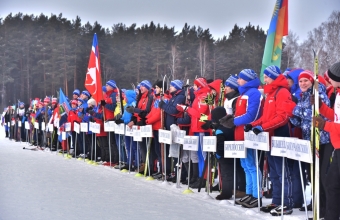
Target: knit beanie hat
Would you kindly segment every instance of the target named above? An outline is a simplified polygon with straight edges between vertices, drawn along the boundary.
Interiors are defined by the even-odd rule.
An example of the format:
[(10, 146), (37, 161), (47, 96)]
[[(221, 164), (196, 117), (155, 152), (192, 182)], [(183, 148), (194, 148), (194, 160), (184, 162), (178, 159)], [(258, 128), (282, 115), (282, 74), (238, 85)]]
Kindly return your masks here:
[(45, 103), (50, 103), (50, 98), (49, 97), (45, 97), (44, 102)]
[(205, 78), (199, 77), (201, 78), (196, 78), (194, 81), (194, 83), (197, 87), (202, 88), (206, 86), (207, 86), (207, 82)]
[(91, 97), (90, 93), (86, 90), (83, 90), (85, 91), (82, 91), (82, 94), (86, 95), (89, 99)]
[(223, 107), (220, 106), (215, 108), (211, 111), (211, 116), (212, 122), (217, 123), (219, 123), (219, 120), (228, 114), (226, 114), (226, 109)]
[(269, 67), (265, 68), (264, 73), (265, 75), (274, 80), (281, 74), (281, 72), (279, 68), (279, 67), (273, 65), (271, 66), (267, 66)]
[(71, 101), (71, 105), (78, 105), (78, 101), (74, 99), (74, 100)]
[[(162, 89), (163, 89), (163, 81), (162, 80), (158, 80), (154, 85), (153, 87), (157, 87), (156, 86)], [(164, 82), (165, 91), (167, 88), (167, 84), (168, 83)]]
[(329, 68), (328, 73), (329, 78), (336, 82), (340, 82), (340, 62), (338, 62), (334, 64)]
[(288, 74), (292, 69), (291, 68), (287, 68), (282, 74), (287, 78)]
[(314, 83), (314, 73), (308, 70), (305, 70), (301, 72), (298, 78), (300, 80), (302, 78), (306, 78), (313, 83)]
[(140, 86), (142, 86), (146, 88), (148, 90), (150, 90), (152, 87), (151, 83), (147, 80), (143, 80), (140, 84)]
[(58, 98), (52, 98), (52, 104), (56, 104), (58, 102), (57, 99)]
[(96, 106), (96, 101), (92, 98), (88, 100), (87, 103), (89, 105)]
[(180, 80), (174, 80), (172, 81), (171, 81), (170, 85), (174, 87), (175, 88), (177, 89), (175, 90), (181, 90), (183, 86), (183, 82)]
[(250, 69), (246, 69), (242, 70), (239, 74), (239, 78), (240, 78), (248, 82), (255, 79), (256, 77), (257, 79), (257, 75), (254, 70)]
[(231, 87), (233, 89), (237, 89), (238, 87), (238, 82), (237, 84), (238, 77), (235, 75), (231, 75), (225, 82), (225, 86)]
[(116, 82), (114, 80), (111, 80), (107, 81), (106, 85), (108, 85), (113, 88), (116, 88)]
[(74, 95), (80, 96), (80, 90), (79, 89), (75, 89), (73, 92)]

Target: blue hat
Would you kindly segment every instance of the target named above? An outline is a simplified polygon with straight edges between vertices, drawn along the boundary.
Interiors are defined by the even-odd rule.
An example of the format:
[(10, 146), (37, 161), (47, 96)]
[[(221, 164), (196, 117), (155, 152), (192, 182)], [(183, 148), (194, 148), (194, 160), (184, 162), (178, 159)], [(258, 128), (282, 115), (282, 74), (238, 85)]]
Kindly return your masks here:
[(111, 80), (107, 81), (106, 85), (108, 85), (113, 88), (114, 88), (118, 87), (116, 86), (116, 82), (114, 80)]
[(82, 94), (86, 95), (89, 99), (91, 97), (90, 93), (86, 90), (83, 90), (85, 91), (82, 91)]
[(24, 102), (19, 102), (19, 106), (24, 106)]
[(151, 83), (147, 80), (143, 80), (140, 84), (140, 86), (142, 86), (148, 89), (149, 91), (152, 87)]
[(175, 90), (181, 90), (183, 86), (183, 82), (179, 80), (174, 80), (172, 81), (171, 81), (170, 85), (174, 87), (175, 88), (177, 89)]
[(225, 86), (232, 87), (230, 88), (237, 89), (238, 87), (238, 82), (237, 84), (238, 77), (235, 75), (231, 75), (225, 82)]
[(287, 78), (288, 74), (291, 70), (291, 68), (287, 68), (282, 74)]
[(106, 86), (102, 86), (102, 90), (103, 92), (107, 92)]
[(269, 66), (264, 70), (264, 74), (270, 78), (274, 80), (281, 74), (281, 72), (279, 68), (279, 67), (272, 65), (273, 66)]
[(80, 90), (79, 89), (75, 89), (73, 92), (73, 94), (78, 95), (76, 96), (80, 96)]
[(254, 70), (250, 69), (246, 69), (242, 70), (239, 74), (239, 78), (240, 78), (248, 82), (249, 81), (253, 80), (257, 78), (257, 75)]

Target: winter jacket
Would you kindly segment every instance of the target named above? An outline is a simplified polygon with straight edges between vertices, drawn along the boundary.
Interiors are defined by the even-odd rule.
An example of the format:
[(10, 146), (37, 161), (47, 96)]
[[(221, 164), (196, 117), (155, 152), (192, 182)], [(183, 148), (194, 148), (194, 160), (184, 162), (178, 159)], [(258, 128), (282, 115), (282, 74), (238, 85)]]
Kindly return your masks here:
[[(301, 127), (302, 131), (302, 138), (305, 140), (310, 140), (311, 138), (311, 126), (313, 114), (312, 109), (312, 107), (310, 103), (310, 96), (312, 93), (312, 87), (305, 92), (301, 93), (301, 98), (300, 100), (295, 107), (293, 111), (293, 117), (290, 118), (291, 123), (295, 126), (297, 127)], [(325, 87), (323, 84), (319, 83), (319, 96), (322, 100), (323, 104), (329, 106), (330, 102), (327, 96)], [(320, 143), (323, 144), (329, 143), (330, 141), (329, 133), (324, 131), (320, 131)]]
[(74, 122), (80, 123), (81, 121), (81, 120), (78, 116), (78, 111), (75, 107), (75, 109), (72, 109), (69, 111), (67, 121), (71, 123), (71, 131), (74, 131)]
[(194, 133), (195, 132), (206, 132), (206, 130), (202, 129), (201, 126), (206, 122), (203, 122), (199, 121), (202, 113), (203, 114), (209, 116), (210, 116), (210, 110), (209, 106), (205, 101), (205, 99), (210, 92), (210, 88), (209, 87), (205, 87), (195, 91), (195, 98), (193, 101), (192, 106), (187, 109), (188, 114), (191, 118), (191, 122), (190, 131)]
[[(136, 107), (136, 94), (134, 90), (126, 90), (125, 93), (126, 100), (126, 104), (124, 105), (124, 109), (126, 109), (126, 107), (131, 106)], [(131, 120), (131, 118), (133, 114), (128, 112), (124, 110), (123, 113), (121, 120), (123, 120), (124, 124), (128, 124)], [(125, 102), (124, 100), (123, 104)]]
[(146, 125), (145, 121), (146, 119), (146, 115), (150, 112), (152, 103), (153, 103), (153, 97), (152, 92), (150, 89), (149, 91), (141, 94), (137, 97), (137, 104), (135, 110), (135, 111), (131, 120), (133, 121), (135, 125), (137, 125), (141, 126)]
[(93, 109), (95, 112), (95, 113), (92, 117), (95, 121), (96, 123), (100, 124), (100, 133), (96, 134), (97, 137), (106, 136), (107, 136), (107, 134), (104, 130), (103, 113), (103, 111), (101, 105), (98, 105), (98, 107), (94, 107)]
[(116, 102), (117, 89), (112, 89), (114, 90), (107, 91), (105, 94), (104, 98), (106, 103), (104, 109), (105, 114), (105, 118), (106, 120), (113, 119), (115, 115), (114, 116), (114, 111), (116, 107), (117, 103)]
[(218, 162), (223, 163), (228, 158), (224, 158), (224, 141), (234, 141), (234, 129), (223, 127), (225, 126), (219, 125), (215, 132), (216, 137), (217, 139), (216, 144), (217, 142), (216, 150), (216, 154), (221, 157), (218, 160)]
[[(151, 125), (152, 125), (152, 129), (155, 130), (163, 129), (161, 126), (161, 109), (159, 106), (160, 100), (161, 102), (161, 98), (160, 94), (155, 94), (153, 99), (153, 103), (151, 109), (151, 110), (147, 116), (146, 117), (146, 124)], [(166, 103), (169, 101), (166, 99), (162, 100)]]
[[(217, 79), (212, 82), (208, 84), (208, 86), (216, 91), (216, 94), (214, 96), (214, 107), (218, 106), (218, 105), (220, 101), (222, 105), (223, 103), (223, 95), (221, 96), (220, 97), (221, 93), (221, 87), (222, 81), (221, 79)], [(221, 101), (220, 99), (221, 97)]]
[(183, 90), (178, 90), (172, 93), (171, 92), (169, 101), (163, 105), (162, 105), (161, 109), (163, 109), (165, 113), (165, 128), (168, 130), (170, 130), (170, 126), (173, 124), (177, 124), (177, 120), (178, 120), (182, 117), (182, 113), (177, 110), (176, 108), (177, 104), (184, 104), (185, 102), (185, 91)]
[(261, 102), (262, 98), (261, 94), (258, 88), (260, 84), (260, 80), (257, 78), (250, 81), (243, 85), (238, 87), (240, 95), (237, 99), (235, 112), (234, 123), (236, 127), (235, 130), (235, 140), (240, 141), (244, 140), (244, 125), (255, 121), (260, 115)]
[(333, 109), (329, 107), (326, 105), (322, 104), (319, 110), (320, 110), (320, 114), (321, 114), (331, 121), (332, 122), (326, 121), (324, 129), (324, 131), (329, 132), (330, 136), (330, 139), (332, 144), (335, 149), (340, 149), (340, 131), (339, 133), (340, 127), (340, 116), (339, 118), (340, 112), (340, 88), (337, 88), (337, 92), (335, 102)]
[(302, 69), (295, 69), (293, 70), (288, 73), (288, 77), (293, 80), (294, 84), (290, 89), (291, 94), (297, 98), (297, 100), (299, 100), (301, 96), (300, 97), (301, 91), (301, 90), (299, 86), (299, 82), (298, 78), (301, 72), (305, 70)]
[[(271, 137), (274, 133), (274, 130), (287, 124), (289, 119), (292, 115), (293, 110), (296, 105), (293, 101), (290, 93), (288, 89), (288, 83), (286, 79), (283, 75), (279, 75), (271, 84), (264, 86), (264, 92), (266, 96), (262, 116), (257, 120), (251, 123), (252, 127), (258, 126), (262, 126), (263, 130), (269, 132)], [(278, 136), (280, 134), (274, 134)]]

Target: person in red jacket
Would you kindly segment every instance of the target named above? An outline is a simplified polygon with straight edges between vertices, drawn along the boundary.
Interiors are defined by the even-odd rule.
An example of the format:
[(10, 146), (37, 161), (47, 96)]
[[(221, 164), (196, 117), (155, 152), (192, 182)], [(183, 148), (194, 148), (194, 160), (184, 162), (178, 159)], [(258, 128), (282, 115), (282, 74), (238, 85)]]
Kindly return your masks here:
[(340, 131), (340, 117), (339, 119), (340, 111), (340, 62), (339, 62), (332, 65), (328, 71), (329, 80), (334, 88), (336, 88), (336, 96), (334, 105), (333, 109), (324, 104), (320, 101), (320, 113), (331, 121), (325, 121), (321, 116), (313, 117), (313, 125), (323, 131), (329, 132), (332, 145), (333, 145), (334, 149), (331, 160), (328, 170), (325, 182), (326, 194), (326, 212), (325, 219), (337, 220), (340, 216), (339, 212), (340, 208)]
[[(210, 87), (209, 87), (205, 78), (200, 77), (194, 80), (194, 85), (193, 85), (195, 97), (191, 106), (189, 108), (188, 106), (179, 104), (177, 109), (183, 112), (187, 112), (191, 119), (190, 132), (194, 134), (195, 136), (199, 136), (199, 145), (198, 152), (190, 151), (191, 158), (193, 166), (193, 175), (192, 180), (199, 177), (201, 178), (203, 174), (204, 165), (204, 161), (206, 156), (206, 153), (202, 151), (203, 136), (210, 134), (200, 126), (206, 123), (200, 120), (201, 114), (205, 115), (209, 118), (211, 109), (206, 100), (211, 91)], [(193, 188), (205, 187), (205, 180), (202, 184), (200, 178), (189, 186)], [(186, 162), (186, 158), (184, 155), (185, 153), (183, 152), (183, 162)]]
[[(70, 151), (70, 155), (77, 156), (72, 154), (74, 154), (74, 150), (77, 149), (76, 152), (80, 152), (80, 148), (77, 146), (75, 146), (76, 138), (76, 133), (74, 130), (74, 123), (78, 123), (78, 125), (81, 121), (81, 120), (78, 116), (78, 111), (77, 109), (78, 105), (78, 101), (76, 100), (72, 100), (71, 103), (71, 108), (68, 114), (68, 116), (67, 121), (71, 123), (71, 129), (72, 143)], [(79, 143), (78, 144), (79, 146)]]
[[(257, 120), (245, 126), (245, 131), (252, 129), (255, 134), (258, 134), (263, 131), (269, 132), (270, 136), (290, 137), (290, 129), (288, 123), (296, 104), (293, 101), (291, 96), (286, 78), (281, 74), (280, 69), (276, 66), (268, 66), (264, 71), (264, 81), (266, 84), (264, 87), (264, 91), (266, 98), (262, 116)], [(281, 209), (283, 209), (283, 214), (290, 214), (293, 212), (292, 179), (290, 165), (291, 161), (286, 158), (271, 156), (270, 152), (267, 153), (270, 177), (273, 184), (273, 195), (272, 204), (261, 208), (261, 211), (268, 212), (275, 216), (281, 215)], [(285, 159), (284, 188), (285, 191), (284, 196), (284, 204), (281, 204), (282, 174), (282, 160)]]
[[(152, 176), (157, 179), (162, 178), (162, 165), (161, 146), (159, 142), (158, 133), (159, 128), (160, 129), (165, 129), (161, 127), (161, 109), (159, 105), (159, 104), (161, 100), (161, 94), (163, 93), (162, 89), (163, 85), (163, 81), (157, 81), (154, 86), (154, 91), (153, 104), (152, 104), (150, 112), (146, 116), (146, 124), (148, 125), (152, 125), (153, 133), (153, 145), (151, 146), (150, 153), (152, 154), (156, 154), (151, 158), (156, 158), (156, 156), (159, 163), (160, 172), (157, 172)], [(163, 99), (163, 100), (166, 104), (168, 102), (168, 98), (166, 95)], [(165, 84), (165, 88), (167, 88), (166, 82)]]

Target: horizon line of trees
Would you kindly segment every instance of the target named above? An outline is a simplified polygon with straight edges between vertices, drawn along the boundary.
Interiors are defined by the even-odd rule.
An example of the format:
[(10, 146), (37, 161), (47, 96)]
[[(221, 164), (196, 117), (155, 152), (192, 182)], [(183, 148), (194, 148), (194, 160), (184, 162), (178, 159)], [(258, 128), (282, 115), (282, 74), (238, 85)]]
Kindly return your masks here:
[[(18, 98), (26, 102), (35, 97), (43, 98), (47, 95), (54, 95), (61, 86), (66, 95), (71, 95), (75, 88), (83, 89), (94, 32), (97, 34), (99, 47), (101, 66), (101, 74), (103, 83), (110, 79), (114, 79), (121, 88), (130, 88), (132, 84), (147, 79), (152, 83), (166, 75), (173, 79), (193, 79), (197, 76), (226, 79), (231, 74), (238, 74), (242, 69), (250, 68), (259, 73), (261, 67), (266, 35), (265, 31), (260, 28), (249, 23), (246, 27), (239, 27), (236, 23), (227, 36), (214, 40), (208, 29), (185, 24), (180, 32), (176, 32), (173, 27), (152, 23), (136, 27), (136, 23), (129, 26), (119, 23), (105, 29), (97, 21), (92, 25), (88, 22), (83, 25), (79, 16), (70, 21), (61, 14), (48, 16), (42, 14), (36, 16), (19, 13), (12, 16), (12, 13), (4, 18), (0, 18), (0, 77), (2, 81), (0, 85), (1, 96), (0, 101), (2, 106), (16, 103)], [(283, 44), (283, 50), (281, 67), (283, 71), (288, 67), (297, 67), (313, 69), (312, 52), (311, 48), (316, 49), (320, 48), (319, 59), (319, 67), (322, 72), (340, 57), (340, 11), (334, 11), (328, 20), (309, 33), (307, 40), (299, 44), (297, 35), (290, 31)]]

